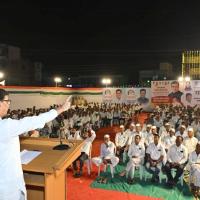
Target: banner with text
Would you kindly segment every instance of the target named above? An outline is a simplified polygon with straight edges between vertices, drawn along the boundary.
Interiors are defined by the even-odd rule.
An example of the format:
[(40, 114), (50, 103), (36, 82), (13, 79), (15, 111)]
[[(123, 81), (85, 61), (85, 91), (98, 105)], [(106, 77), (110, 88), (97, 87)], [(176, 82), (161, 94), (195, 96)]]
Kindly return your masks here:
[(167, 81), (152, 81), (151, 84), (152, 100), (151, 98), (152, 103), (157, 105), (160, 104), (171, 104), (175, 106), (178, 105), (183, 105), (187, 107), (188, 106), (192, 107), (196, 105), (200, 105), (200, 80), (184, 81), (177, 81), (175, 80), (169, 81), (165, 80)]
[(144, 105), (149, 105), (151, 102), (151, 92), (150, 88), (104, 88), (103, 91), (103, 102), (106, 103), (115, 103), (119, 104), (123, 103), (128, 104), (134, 104), (138, 103)]

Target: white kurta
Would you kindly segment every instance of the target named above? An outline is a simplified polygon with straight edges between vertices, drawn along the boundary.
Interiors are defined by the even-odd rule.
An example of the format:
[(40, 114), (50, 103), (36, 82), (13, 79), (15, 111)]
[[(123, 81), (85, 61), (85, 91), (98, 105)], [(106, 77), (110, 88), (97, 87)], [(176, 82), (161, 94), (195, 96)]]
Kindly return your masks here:
[(197, 156), (196, 151), (193, 151), (189, 156), (189, 161), (190, 177), (190, 183), (193, 183), (195, 186), (200, 187), (200, 154), (198, 155)]
[(187, 149), (189, 154), (194, 151), (198, 142), (198, 139), (194, 137), (191, 138), (187, 137), (185, 138), (184, 139), (183, 143), (184, 145)]
[(7, 119), (0, 120), (0, 177), (0, 200), (19, 200), (20, 191), (23, 191), (26, 197), (26, 192), (21, 163), (20, 156), (20, 150), (19, 135), (26, 132), (39, 128), (43, 128), (46, 123), (54, 119), (57, 115), (57, 110), (52, 110), (48, 112), (38, 115), (40, 116), (26, 117), (20, 120), (13, 120), (9, 118)]
[(127, 132), (120, 133), (122, 132), (120, 132), (116, 134), (115, 139), (115, 143), (117, 147), (119, 147), (117, 146), (123, 147), (127, 144), (128, 138), (127, 134), (125, 133)]
[(114, 143), (110, 141), (109, 140), (108, 145), (107, 147), (105, 143), (103, 143), (101, 144), (100, 155), (101, 156), (92, 158), (93, 163), (97, 166), (99, 166), (103, 163), (103, 159), (110, 159), (113, 166), (114, 167), (118, 164), (119, 160), (119, 158), (115, 156), (115, 148), (116, 148)]
[[(130, 171), (131, 168), (134, 168), (134, 170), (136, 166), (140, 166), (144, 162), (145, 150), (144, 144), (140, 142), (137, 146), (135, 143), (132, 143), (130, 147), (129, 148), (128, 155), (130, 160), (129, 161), (127, 164), (126, 170), (127, 172)], [(132, 157), (134, 156), (135, 158)]]

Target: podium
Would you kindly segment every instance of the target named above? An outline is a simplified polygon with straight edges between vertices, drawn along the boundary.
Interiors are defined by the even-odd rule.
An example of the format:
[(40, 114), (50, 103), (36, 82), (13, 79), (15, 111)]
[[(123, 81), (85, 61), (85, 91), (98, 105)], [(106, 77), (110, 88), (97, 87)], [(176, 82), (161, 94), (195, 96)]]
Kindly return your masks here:
[(27, 200), (66, 200), (66, 182), (67, 178), (66, 174), (66, 170), (71, 164), (80, 154), (83, 141), (73, 140), (63, 140), (63, 143), (68, 144), (71, 148), (67, 150), (53, 150), (53, 147), (59, 144), (59, 139), (37, 138), (22, 137), (20, 140), (21, 151), (25, 149), (28, 150), (41, 151), (42, 153), (28, 164), (26, 165), (22, 165), (27, 192)]

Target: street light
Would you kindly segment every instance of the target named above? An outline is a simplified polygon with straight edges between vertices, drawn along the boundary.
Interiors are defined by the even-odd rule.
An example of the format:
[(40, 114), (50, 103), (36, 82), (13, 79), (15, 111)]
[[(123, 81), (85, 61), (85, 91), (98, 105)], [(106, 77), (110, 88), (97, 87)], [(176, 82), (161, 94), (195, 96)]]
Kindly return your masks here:
[(102, 80), (102, 84), (104, 84), (107, 88), (107, 85), (110, 85), (112, 81), (110, 78), (103, 78)]
[(190, 81), (190, 77), (188, 76), (184, 77), (180, 76), (178, 79), (179, 82), (185, 81), (188, 82)]
[(58, 85), (58, 83), (62, 82), (62, 79), (59, 77), (55, 77), (54, 80), (56, 84), (56, 88)]
[(185, 77), (185, 81), (189, 82), (190, 81), (190, 77)]
[(4, 76), (4, 73), (2, 72), (0, 72), (0, 78), (1, 80)]

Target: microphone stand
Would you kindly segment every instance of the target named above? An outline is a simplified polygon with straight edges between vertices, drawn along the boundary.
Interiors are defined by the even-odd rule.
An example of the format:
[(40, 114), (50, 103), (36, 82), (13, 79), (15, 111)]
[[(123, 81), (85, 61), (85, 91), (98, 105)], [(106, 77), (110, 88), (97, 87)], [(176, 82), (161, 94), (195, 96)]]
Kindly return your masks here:
[(59, 140), (60, 144), (53, 147), (53, 150), (67, 150), (71, 147), (69, 145), (65, 144), (63, 144), (61, 135), (61, 131), (60, 129), (59, 136)]

